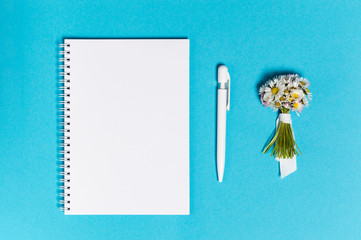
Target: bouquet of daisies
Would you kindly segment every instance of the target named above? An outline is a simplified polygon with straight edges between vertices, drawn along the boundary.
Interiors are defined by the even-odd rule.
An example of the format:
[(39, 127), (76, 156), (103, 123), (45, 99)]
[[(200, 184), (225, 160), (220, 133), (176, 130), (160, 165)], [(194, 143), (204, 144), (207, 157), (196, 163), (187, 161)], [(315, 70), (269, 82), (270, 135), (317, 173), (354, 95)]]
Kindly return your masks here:
[[(291, 74), (287, 75), (278, 76), (268, 81), (259, 89), (259, 93), (262, 104), (266, 107), (269, 107), (276, 111), (280, 112), (277, 122), (276, 131), (274, 136), (262, 152), (266, 153), (274, 146), (270, 156), (275, 156), (280, 163), (281, 171), (281, 177), (285, 176), (296, 170), (296, 165), (295, 156), (301, 152), (296, 143), (293, 130), (291, 124), (292, 124), (290, 114), (291, 111), (295, 111), (299, 115), (304, 107), (308, 107), (309, 102), (312, 98), (312, 95), (309, 89), (310, 83), (307, 79), (303, 78), (296, 74)], [(288, 166), (288, 169), (282, 169), (282, 163)], [(283, 161), (288, 159), (292, 159), (294, 163)]]

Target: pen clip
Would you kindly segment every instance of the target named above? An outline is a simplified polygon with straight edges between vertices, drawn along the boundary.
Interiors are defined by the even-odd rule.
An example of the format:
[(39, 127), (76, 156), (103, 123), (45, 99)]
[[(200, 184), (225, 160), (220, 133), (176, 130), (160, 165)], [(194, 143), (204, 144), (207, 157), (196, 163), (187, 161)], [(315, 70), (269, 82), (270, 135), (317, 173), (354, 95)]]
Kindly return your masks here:
[(230, 76), (228, 72), (227, 85), (227, 104), (226, 108), (228, 112), (230, 109)]
[(217, 79), (219, 86), (220, 89), (224, 89), (224, 91), (227, 87), (227, 95), (226, 110), (229, 111), (230, 109), (230, 75), (228, 71), (228, 68), (224, 65), (220, 65), (218, 68), (218, 70), (217, 75), (218, 75)]

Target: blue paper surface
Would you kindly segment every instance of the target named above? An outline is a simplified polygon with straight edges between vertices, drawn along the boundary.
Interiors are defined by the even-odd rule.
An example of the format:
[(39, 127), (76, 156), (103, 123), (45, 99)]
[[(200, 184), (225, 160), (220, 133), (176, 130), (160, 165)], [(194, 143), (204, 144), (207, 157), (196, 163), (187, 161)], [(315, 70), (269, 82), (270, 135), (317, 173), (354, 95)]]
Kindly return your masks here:
[[(116, 1), (77, 1), (73, 0), (55, 1), (14, 1), (0, 1), (0, 239), (313, 239), (358, 239), (361, 235), (361, 148), (361, 113), (359, 109), (361, 105), (361, 1), (265, 1)], [(57, 45), (64, 38), (127, 38), (186, 37), (190, 39), (190, 122), (191, 216), (65, 216), (57, 209)], [(314, 101), (298, 118), (294, 113), (292, 117), (297, 142), (303, 154), (298, 160), (298, 170), (284, 179), (279, 179), (277, 160), (261, 153), (262, 148), (275, 127), (276, 113), (262, 107), (258, 99), (257, 88), (259, 82), (275, 74), (296, 72), (310, 80)], [(231, 110), (228, 115), (227, 130), (226, 169), (223, 183), (218, 183), (216, 176), (216, 66), (221, 63), (227, 64), (232, 79)]]

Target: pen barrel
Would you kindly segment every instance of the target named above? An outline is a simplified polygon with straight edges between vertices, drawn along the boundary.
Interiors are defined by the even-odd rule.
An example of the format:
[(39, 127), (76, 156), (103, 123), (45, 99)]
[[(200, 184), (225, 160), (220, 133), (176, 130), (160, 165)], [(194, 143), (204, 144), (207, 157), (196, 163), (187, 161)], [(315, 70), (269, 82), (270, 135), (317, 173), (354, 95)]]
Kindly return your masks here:
[(227, 90), (225, 89), (218, 89), (217, 94), (217, 148), (217, 169), (218, 179), (220, 183), (221, 181), (222, 183), (225, 164), (225, 157), (226, 137), (226, 114), (227, 108), (226, 110), (227, 100)]

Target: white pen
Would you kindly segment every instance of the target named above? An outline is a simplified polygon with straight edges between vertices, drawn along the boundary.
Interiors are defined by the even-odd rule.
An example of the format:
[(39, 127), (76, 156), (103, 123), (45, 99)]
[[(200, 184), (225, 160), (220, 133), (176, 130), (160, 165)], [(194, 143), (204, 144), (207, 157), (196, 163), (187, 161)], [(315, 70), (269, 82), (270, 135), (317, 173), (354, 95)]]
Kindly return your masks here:
[(226, 112), (230, 110), (230, 77), (227, 66), (221, 65), (218, 68), (218, 78), (217, 101), (217, 167), (218, 181), (221, 182), (223, 181), (224, 170), (225, 166), (225, 159), (226, 137)]

